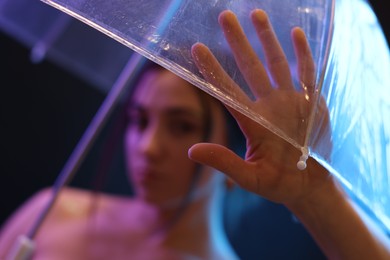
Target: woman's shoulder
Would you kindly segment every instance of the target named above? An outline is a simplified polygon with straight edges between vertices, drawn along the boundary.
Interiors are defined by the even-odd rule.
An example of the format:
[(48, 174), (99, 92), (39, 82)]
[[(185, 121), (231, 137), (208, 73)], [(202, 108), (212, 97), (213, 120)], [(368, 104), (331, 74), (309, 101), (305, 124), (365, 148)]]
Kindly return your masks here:
[[(45, 231), (50, 230), (54, 230), (65, 222), (70, 223), (75, 223), (86, 220), (93, 214), (96, 206), (100, 209), (95, 212), (104, 213), (104, 208), (108, 208), (113, 204), (124, 204), (125, 198), (94, 192), (88, 190), (72, 187), (63, 187), (57, 197), (54, 203), (51, 207), (49, 212), (46, 216), (42, 227)], [(51, 187), (47, 187), (38, 191), (25, 201), (3, 224), (0, 231), (0, 259), (2, 259), (13, 244), (17, 240), (19, 236), (27, 234), (36, 223), (38, 219), (53, 198), (55, 190)]]
[(2, 228), (2, 232), (0, 234), (0, 239), (5, 232), (16, 227), (19, 229), (23, 229), (24, 226), (28, 226), (34, 216), (38, 215), (42, 210), (49, 200), (51, 192), (51, 188), (45, 188), (37, 192), (27, 199), (24, 203), (20, 205), (18, 209), (14, 212), (10, 216), (3, 224)]
[[(3, 223), (0, 235), (0, 240), (4, 235), (4, 233), (22, 232), (26, 232), (36, 220), (36, 219), (43, 211), (53, 197), (54, 195), (54, 188), (48, 187), (40, 190), (35, 193), (24, 202), (11, 216)], [(85, 205), (89, 192), (78, 189), (72, 188), (63, 188), (54, 205), (51, 211), (55, 211), (61, 209), (66, 206), (68, 201), (78, 201)]]
[(114, 194), (96, 192), (89, 190), (68, 187), (62, 191), (58, 197), (58, 200), (53, 210), (53, 214), (60, 215), (64, 218), (64, 217), (73, 218), (77, 218), (90, 217), (94, 214), (104, 214), (107, 212), (111, 212), (113, 208), (131, 207), (132, 203), (130, 202), (133, 200), (128, 197), (122, 196)]
[(0, 232), (0, 258), (4, 257), (11, 247), (17, 240), (19, 236), (27, 234), (33, 226), (40, 214), (48, 203), (51, 196), (52, 192), (51, 188), (45, 188), (38, 191), (29, 198), (22, 204), (19, 207), (16, 211), (11, 214), (8, 218), (2, 225)]

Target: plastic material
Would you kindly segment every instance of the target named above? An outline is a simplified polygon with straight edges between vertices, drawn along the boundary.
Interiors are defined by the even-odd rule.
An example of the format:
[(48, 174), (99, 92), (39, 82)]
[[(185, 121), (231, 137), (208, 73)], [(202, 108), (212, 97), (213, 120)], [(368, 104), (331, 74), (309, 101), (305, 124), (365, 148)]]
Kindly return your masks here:
[(32, 62), (39, 63), (45, 59), (61, 67), (80, 78), (103, 93), (107, 93), (114, 84), (133, 52), (131, 49), (113, 40), (95, 29), (48, 5), (38, 0), (2, 0), (0, 3), (0, 30), (13, 38), (31, 50), (30, 54)]
[[(165, 67), (232, 107), (253, 119), (300, 149), (307, 149), (308, 155), (319, 161), (339, 178), (351, 194), (390, 231), (390, 124), (386, 117), (390, 114), (390, 66), (389, 49), (375, 15), (367, 2), (363, 0), (295, 0), (275, 1), (269, 0), (235, 1), (201, 0), (197, 1), (129, 0), (98, 1), (94, 0), (44, 0), (49, 4), (79, 19), (135, 51)], [(259, 112), (227, 90), (219, 89), (204, 80), (194, 65), (190, 52), (191, 45), (199, 41), (209, 46), (225, 69), (248, 96), (252, 95), (235, 64), (225, 42), (217, 21), (218, 14), (225, 9), (229, 9), (236, 13), (248, 36), (256, 35), (249, 20), (249, 12), (255, 8), (265, 9), (269, 16), (288, 58), (297, 89), (306, 89), (300, 83), (294, 70), (296, 66), (290, 38), (290, 31), (293, 26), (299, 26), (303, 28), (308, 37), (316, 65), (316, 88), (317, 98), (309, 101), (313, 110), (311, 115), (298, 119), (303, 121), (294, 132), (289, 132), (278, 124), (278, 118), (269, 118), (266, 111)], [(331, 129), (325, 134), (318, 131), (326, 122), (326, 118), (318, 118), (319, 102), (321, 96), (329, 107)], [(263, 54), (255, 36), (249, 39), (257, 49), (259, 57), (263, 60)], [(297, 166), (304, 168), (304, 159)]]
[[(109, 85), (118, 74), (131, 52), (135, 51), (167, 68), (225, 103), (250, 117), (300, 149), (307, 149), (307, 155), (317, 160), (335, 174), (354, 198), (390, 233), (390, 122), (387, 117), (390, 113), (390, 64), (389, 48), (375, 15), (367, 2), (363, 0), (257, 0), (239, 1), (217, 0), (182, 1), (152, 0), (115, 0), (109, 1), (87, 0), (43, 0), (48, 4), (78, 19), (108, 36), (89, 42), (90, 48), (98, 46), (97, 41), (102, 47), (110, 37), (119, 42), (118, 52), (97, 51), (99, 55), (84, 57), (95, 70), (88, 70), (88, 66), (80, 67), (71, 65), (82, 55), (72, 55), (69, 50), (78, 43), (85, 43), (82, 32), (75, 37), (68, 29), (53, 43), (55, 50), (51, 55), (59, 58), (70, 68), (87, 75), (98, 84)], [(217, 22), (218, 13), (226, 8), (235, 12), (248, 35), (253, 35), (251, 42), (257, 49), (259, 57), (263, 60), (263, 55), (249, 19), (249, 12), (255, 8), (262, 8), (268, 13), (288, 58), (297, 89), (306, 89), (300, 83), (295, 72), (295, 58), (290, 39), (290, 31), (293, 26), (299, 26), (303, 28), (309, 39), (316, 65), (316, 88), (317, 98), (309, 101), (313, 110), (311, 115), (298, 119), (303, 121), (295, 132), (288, 132), (278, 124), (278, 118), (268, 118), (266, 111), (260, 113), (231, 93), (217, 88), (204, 81), (194, 64), (190, 52), (190, 47), (196, 42), (202, 42), (210, 47), (226, 70), (248, 95), (252, 95), (237, 69)], [(17, 16), (24, 19), (31, 17), (31, 21), (42, 21), (41, 25), (30, 29), (39, 32), (43, 28), (49, 27), (44, 34), (47, 43), (53, 35), (47, 32), (57, 32), (67, 20), (65, 16), (53, 23), (34, 18), (32, 11), (30, 16)], [(320, 98), (324, 99), (329, 110), (330, 130), (325, 135), (317, 131), (326, 122), (326, 118), (317, 118)], [(13, 0), (0, 5), (0, 11), (7, 9), (11, 15), (16, 4), (23, 0)], [(104, 67), (91, 57), (104, 57), (100, 60), (113, 65)], [(40, 46), (36, 44), (36, 59), (40, 58)], [(5, 15), (0, 15), (0, 23), (4, 24)], [(305, 158), (301, 158), (300, 166), (304, 167)], [(24, 35), (26, 41), (32, 39), (31, 35)], [(75, 45), (68, 44), (69, 39), (75, 40)], [(40, 16), (50, 20), (50, 14)], [(108, 63), (113, 60), (123, 63)], [(36, 2), (28, 1), (30, 5)]]

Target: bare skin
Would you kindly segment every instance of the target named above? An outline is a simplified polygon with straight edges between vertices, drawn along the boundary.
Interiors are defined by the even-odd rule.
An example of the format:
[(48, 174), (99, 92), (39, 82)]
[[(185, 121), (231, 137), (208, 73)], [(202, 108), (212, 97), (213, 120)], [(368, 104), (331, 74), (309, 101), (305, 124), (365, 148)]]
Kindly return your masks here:
[[(211, 216), (220, 216), (221, 209), (218, 203), (220, 189), (223, 185), (223, 179), (211, 174), (212, 168), (202, 167), (200, 172), (195, 172), (195, 163), (188, 158), (187, 153), (190, 146), (204, 139), (204, 109), (198, 95), (199, 90), (167, 70), (155, 68), (146, 72), (139, 84), (126, 111), (129, 119), (125, 133), (125, 148), (128, 165), (128, 175), (136, 194), (133, 198), (116, 196), (65, 187), (34, 239), (37, 246), (32, 259), (140, 259), (236, 259), (237, 257), (228, 242), (222, 226), (222, 221), (212, 224)], [(8, 220), (0, 234), (0, 258), (5, 258), (19, 235), (26, 234), (51, 196), (51, 188), (38, 193), (31, 199)], [(223, 106), (203, 93), (210, 107), (213, 126), (208, 140), (225, 145), (226, 139)], [(171, 224), (172, 218), (178, 214), (183, 199), (188, 193), (195, 173), (200, 176), (193, 189), (194, 195), (177, 219)]]
[[(299, 150), (247, 117), (231, 108), (226, 107), (235, 118), (247, 139), (247, 150), (245, 159), (241, 158), (227, 148), (217, 144), (201, 143), (194, 145), (189, 151), (189, 157), (196, 161), (220, 170), (242, 187), (275, 202), (282, 203), (298, 217), (330, 259), (390, 259), (390, 241), (382, 234), (377, 234), (371, 230), (358, 213), (333, 176), (323, 167), (310, 157), (307, 162), (307, 167), (304, 171), (297, 170), (296, 163), (301, 154)], [(272, 86), (262, 64), (255, 55), (248, 43), (238, 21), (232, 12), (226, 11), (220, 15), (219, 22), (240, 69), (257, 98), (252, 105), (262, 111), (263, 106), (271, 106), (278, 107), (280, 103), (287, 104), (285, 112), (291, 120), (284, 120), (277, 122), (292, 132), (297, 131), (296, 119), (301, 115), (293, 114), (300, 109), (293, 108), (307, 104), (307, 95), (313, 99), (314, 75), (314, 66), (304, 32), (299, 28), (293, 28), (291, 35), (297, 57), (300, 80), (307, 88), (304, 93), (295, 91), (289, 74), (288, 63), (278, 42), (265, 12), (261, 10), (254, 10), (250, 16), (266, 55), (267, 65), (270, 70), (270, 75), (277, 86)], [(207, 46), (197, 42), (191, 50), (200, 71), (208, 81), (220, 88), (236, 89), (236, 95), (243, 99), (247, 98), (225, 72)]]

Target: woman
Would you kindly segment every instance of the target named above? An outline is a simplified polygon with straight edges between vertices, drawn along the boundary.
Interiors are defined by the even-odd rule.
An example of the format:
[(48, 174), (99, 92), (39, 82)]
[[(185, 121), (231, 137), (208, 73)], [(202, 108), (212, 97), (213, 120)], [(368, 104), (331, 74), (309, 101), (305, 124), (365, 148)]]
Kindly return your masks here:
[[(35, 238), (36, 248), (33, 258), (40, 259), (233, 259), (237, 257), (227, 240), (222, 221), (222, 199), (223, 179), (222, 175), (211, 174), (212, 168), (199, 166), (188, 158), (187, 151), (195, 143), (207, 141), (227, 145), (226, 112), (221, 104), (208, 95), (172, 73), (156, 65), (150, 65), (143, 73), (132, 94), (125, 111), (127, 118), (124, 142), (125, 158), (129, 178), (135, 194), (132, 198), (119, 197), (102, 194), (95, 198), (92, 192), (71, 188), (65, 188)], [(26, 233), (39, 212), (51, 196), (50, 190), (45, 190), (34, 197), (16, 214), (3, 231), (1, 244), (7, 248), (10, 242), (15, 240), (17, 235)]]

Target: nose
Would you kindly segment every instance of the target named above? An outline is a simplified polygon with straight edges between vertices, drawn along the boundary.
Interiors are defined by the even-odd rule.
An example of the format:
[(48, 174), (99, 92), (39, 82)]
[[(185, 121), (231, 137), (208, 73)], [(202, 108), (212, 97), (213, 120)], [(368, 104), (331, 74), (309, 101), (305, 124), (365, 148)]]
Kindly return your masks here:
[(163, 131), (161, 127), (156, 123), (153, 123), (148, 126), (142, 133), (139, 137), (140, 138), (138, 143), (139, 145), (139, 151), (143, 154), (147, 155), (149, 157), (153, 158), (158, 157), (162, 154), (163, 146)]

